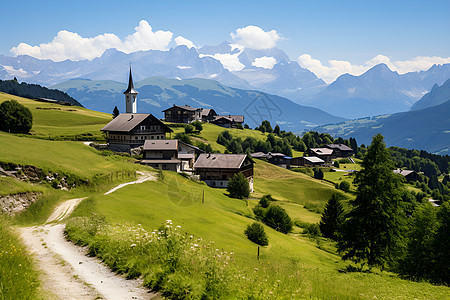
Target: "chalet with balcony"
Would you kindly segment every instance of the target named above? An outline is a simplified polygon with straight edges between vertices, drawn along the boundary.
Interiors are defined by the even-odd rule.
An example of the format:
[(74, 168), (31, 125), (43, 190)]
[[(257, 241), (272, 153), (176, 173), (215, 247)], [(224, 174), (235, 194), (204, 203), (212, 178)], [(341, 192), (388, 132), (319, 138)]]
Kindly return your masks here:
[(143, 158), (140, 163), (145, 164), (157, 169), (168, 170), (183, 173), (193, 174), (193, 167), (196, 157), (200, 154), (205, 152), (200, 149), (192, 145), (183, 142), (178, 140), (146, 140), (143, 147)]
[(200, 178), (203, 181), (209, 186), (219, 188), (227, 188), (228, 180), (238, 173), (242, 173), (249, 182), (250, 190), (253, 193), (253, 160), (245, 154), (222, 154), (202, 153), (198, 158), (194, 165), (195, 172)]
[(202, 110), (201, 108), (197, 108), (191, 107), (188, 105), (182, 105), (184, 106), (176, 105), (174, 103), (173, 107), (171, 107), (163, 111), (164, 113), (164, 118), (165, 122), (180, 123), (190, 123), (197, 120), (201, 120), (202, 118), (201, 114)]
[(409, 170), (397, 169), (393, 171), (396, 174), (402, 175), (406, 180), (408, 182), (415, 181), (419, 180), (419, 174), (412, 170)]
[(130, 152), (131, 149), (144, 145), (145, 140), (166, 140), (166, 134), (174, 131), (171, 129), (158, 119), (151, 114), (123, 113), (118, 116), (100, 130), (106, 134), (106, 139), (110, 150), (121, 152)]
[(214, 109), (202, 109), (201, 112), (201, 121), (204, 122), (212, 122), (214, 120), (217, 115), (217, 114)]
[(326, 144), (325, 147), (326, 148), (334, 150), (334, 151), (333, 155), (336, 157), (348, 157), (353, 155), (353, 149), (344, 144)]
[(326, 162), (331, 162), (332, 159), (336, 158), (335, 154), (334, 153), (334, 149), (326, 148), (311, 148), (307, 150), (306, 154), (309, 156), (314, 156), (319, 158)]

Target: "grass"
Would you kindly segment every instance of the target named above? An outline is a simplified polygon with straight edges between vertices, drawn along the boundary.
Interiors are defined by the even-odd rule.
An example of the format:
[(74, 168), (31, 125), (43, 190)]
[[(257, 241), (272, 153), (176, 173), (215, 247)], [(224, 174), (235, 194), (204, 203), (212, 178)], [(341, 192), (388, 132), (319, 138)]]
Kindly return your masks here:
[(38, 273), (34, 270), (32, 262), (27, 252), (22, 244), (11, 230), (9, 222), (0, 215), (0, 299), (39, 299), (38, 290), (39, 284), (38, 277)]
[(11, 194), (15, 194), (31, 192), (36, 192), (41, 193), (43, 192), (45, 188), (39, 185), (34, 185), (27, 182), (24, 182), (14, 178), (10, 177), (0, 177), (0, 196), (3, 196)]
[(42, 102), (7, 94), (0, 92), (0, 103), (9, 100), (15, 100), (30, 109), (33, 116), (33, 126), (30, 133), (33, 137), (56, 139), (75, 139), (76, 135), (80, 140), (87, 139), (103, 139), (103, 135), (99, 130), (110, 121), (112, 120), (112, 116), (108, 114), (94, 111), (75, 106), (67, 106)]
[[(234, 259), (237, 272), (243, 276), (253, 278), (250, 273), (256, 268), (265, 272), (259, 278), (267, 279), (271, 286), (274, 283), (282, 286), (285, 293), (277, 294), (278, 298), (289, 298), (290, 293), (300, 288), (301, 292), (299, 298), (368, 298), (389, 299), (398, 298), (441, 299), (448, 294), (448, 287), (439, 287), (424, 283), (417, 283), (399, 279), (395, 274), (378, 271), (374, 273), (342, 272), (347, 264), (335, 255), (319, 249), (314, 239), (295, 234), (285, 235), (264, 226), (269, 239), (269, 246), (262, 249), (260, 261), (256, 260), (256, 245), (247, 240), (243, 232), (247, 225), (252, 223), (250, 208), (245, 201), (229, 198), (224, 194), (224, 190), (214, 189), (191, 181), (171, 172), (165, 172), (164, 182), (150, 182), (126, 187), (108, 196), (99, 195), (86, 200), (76, 210), (73, 216), (86, 217), (94, 212), (105, 217), (106, 224), (116, 224), (122, 226), (141, 227), (149, 233), (171, 219), (174, 225), (179, 225), (188, 235), (192, 234), (206, 242), (213, 241), (215, 248), (222, 252), (234, 252)], [(293, 202), (281, 203), (295, 214), (299, 205)], [(259, 280), (255, 280), (252, 285), (268, 292), (267, 285)], [(298, 217), (302, 218), (306, 213), (310, 215), (309, 221), (317, 221), (311, 212), (300, 211)], [(184, 274), (180, 282), (190, 282), (190, 277)], [(121, 259), (126, 259), (128, 250), (124, 249)], [(203, 190), (205, 194), (205, 203), (202, 205)], [(128, 261), (124, 264), (133, 265), (133, 261)], [(325, 197), (317, 201), (326, 201)], [(269, 298), (268, 293), (262, 298)]]

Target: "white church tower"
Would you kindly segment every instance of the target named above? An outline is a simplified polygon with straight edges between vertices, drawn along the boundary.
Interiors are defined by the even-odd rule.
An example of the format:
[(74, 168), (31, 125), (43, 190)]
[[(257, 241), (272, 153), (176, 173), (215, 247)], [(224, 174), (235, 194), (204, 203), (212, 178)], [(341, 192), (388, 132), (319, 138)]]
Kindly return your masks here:
[(126, 91), (124, 92), (125, 96), (126, 106), (126, 113), (137, 113), (137, 96), (138, 92), (134, 89), (133, 79), (132, 81), (131, 65), (130, 70), (128, 87)]

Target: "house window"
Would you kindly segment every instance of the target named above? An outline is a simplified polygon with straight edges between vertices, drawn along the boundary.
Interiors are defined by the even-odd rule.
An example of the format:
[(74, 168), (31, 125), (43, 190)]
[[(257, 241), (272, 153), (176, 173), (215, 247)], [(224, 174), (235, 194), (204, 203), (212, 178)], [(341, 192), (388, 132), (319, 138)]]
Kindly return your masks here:
[(154, 139), (154, 136), (151, 136), (151, 139)]
[(159, 136), (156, 136), (156, 139), (159, 139)]
[(136, 136), (135, 139), (136, 140), (139, 138)]
[(140, 128), (140, 130), (146, 130), (146, 126), (145, 125), (141, 125)]

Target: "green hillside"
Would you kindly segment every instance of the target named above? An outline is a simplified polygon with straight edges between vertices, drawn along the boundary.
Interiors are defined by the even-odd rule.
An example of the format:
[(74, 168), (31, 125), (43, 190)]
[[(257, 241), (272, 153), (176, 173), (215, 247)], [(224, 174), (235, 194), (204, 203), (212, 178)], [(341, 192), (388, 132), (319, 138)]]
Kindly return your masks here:
[[(402, 280), (395, 274), (377, 270), (365, 273), (355, 272), (337, 255), (331, 242), (321, 238), (312, 238), (303, 233), (303, 229), (295, 226), (293, 232), (286, 235), (264, 226), (269, 239), (269, 245), (262, 248), (260, 260), (256, 259), (256, 245), (249, 241), (244, 234), (245, 227), (255, 221), (252, 209), (263, 194), (271, 194), (276, 200), (275, 204), (284, 207), (295, 221), (306, 223), (317, 223), (321, 216), (306, 208), (313, 206), (322, 207), (333, 193), (338, 192), (331, 183), (314, 179), (307, 175), (280, 168), (260, 160), (255, 160), (254, 192), (248, 201), (229, 198), (225, 190), (211, 188), (202, 183), (195, 182), (173, 172), (164, 172), (161, 180), (127, 186), (111, 194), (102, 195), (113, 184), (131, 180), (127, 178), (108, 177), (117, 173), (152, 169), (132, 163), (132, 158), (113, 155), (105, 156), (100, 152), (79, 142), (36, 139), (0, 132), (0, 161), (32, 165), (42, 169), (70, 174), (91, 181), (101, 178), (96, 186), (84, 185), (68, 191), (55, 190), (48, 184), (34, 185), (9, 178), (0, 178), (0, 194), (33, 191), (43, 192), (42, 198), (26, 212), (14, 217), (12, 221), (19, 224), (43, 222), (57, 202), (76, 197), (89, 196), (75, 211), (69, 222), (79, 233), (77, 240), (96, 248), (98, 255), (107, 250), (109, 241), (97, 238), (85, 227), (77, 225), (80, 220), (91, 220), (94, 213), (105, 222), (101, 228), (102, 232), (109, 232), (113, 238), (116, 232), (123, 232), (117, 238), (122, 246), (102, 257), (107, 263), (120, 258), (128, 269), (141, 270), (145, 281), (153, 270), (148, 258), (141, 253), (122, 255), (133, 248), (133, 235), (137, 227), (149, 233), (157, 229), (168, 220), (180, 226), (184, 236), (193, 236), (201, 239), (201, 245), (207, 244), (221, 253), (234, 253), (227, 272), (227, 294), (230, 299), (252, 292), (256, 299), (310, 298), (317, 299), (445, 299), (450, 291), (447, 287)], [(35, 107), (57, 107), (16, 97), (19, 101), (38, 112), (33, 134), (43, 135), (44, 128), (56, 134), (65, 135), (66, 131), (78, 129), (96, 134), (101, 126), (109, 120), (109, 115), (82, 109), (75, 111), (53, 110), (39, 110)], [(197, 136), (218, 150), (224, 150), (223, 146), (216, 143), (217, 135), (225, 129), (205, 123), (204, 130)], [(180, 273), (183, 279), (191, 282), (196, 289), (205, 279), (203, 273), (193, 272), (189, 268)], [(258, 131), (232, 129), (232, 135), (243, 137), (250, 136), (265, 140), (265, 135)], [(11, 235), (8, 223), (2, 223), (3, 216), (0, 220), (2, 236)], [(24, 272), (36, 281), (32, 265), (27, 265)], [(0, 262), (14, 267), (13, 258), (6, 261), (0, 256)], [(17, 242), (11, 237), (8, 247), (12, 249)], [(1, 94), (3, 101), (14, 96)], [(30, 260), (24, 251), (20, 259)], [(117, 264), (113, 269), (124, 272)], [(352, 194), (344, 194), (348, 200)], [(68, 116), (76, 116), (71, 121)], [(19, 280), (12, 275), (11, 280)], [(124, 231), (113, 231), (120, 228)]]
[(69, 138), (74, 139), (76, 135), (81, 139), (103, 139), (102, 135), (99, 130), (112, 119), (111, 115), (86, 109), (81, 107), (70, 106), (41, 102), (7, 94), (0, 92), (0, 103), (9, 100), (15, 100), (30, 109), (33, 116), (33, 126), (30, 133), (36, 137), (54, 139), (65, 139)]

